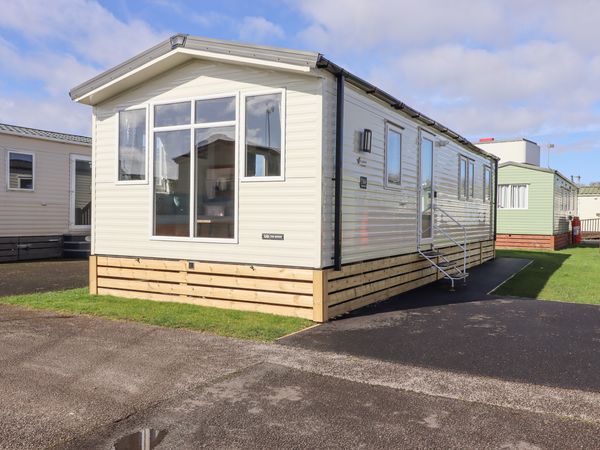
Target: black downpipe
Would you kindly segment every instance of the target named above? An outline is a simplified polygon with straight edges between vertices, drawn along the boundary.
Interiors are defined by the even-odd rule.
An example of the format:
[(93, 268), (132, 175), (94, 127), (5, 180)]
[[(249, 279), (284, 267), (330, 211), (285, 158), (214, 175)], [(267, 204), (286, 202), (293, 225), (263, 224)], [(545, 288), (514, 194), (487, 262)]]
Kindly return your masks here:
[(344, 96), (345, 74), (342, 69), (336, 74), (337, 80), (336, 126), (336, 133), (335, 174), (335, 193), (334, 216), (334, 269), (337, 271), (341, 270), (342, 256), (341, 215), (342, 217), (342, 199), (343, 155), (343, 132), (344, 110)]

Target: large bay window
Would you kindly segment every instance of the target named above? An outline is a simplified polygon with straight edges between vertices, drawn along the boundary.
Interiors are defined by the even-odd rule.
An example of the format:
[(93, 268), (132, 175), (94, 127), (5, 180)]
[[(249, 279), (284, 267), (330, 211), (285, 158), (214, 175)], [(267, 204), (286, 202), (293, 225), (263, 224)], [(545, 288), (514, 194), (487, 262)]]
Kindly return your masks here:
[(504, 185), (498, 185), (498, 208), (503, 209), (528, 209), (528, 184), (506, 184)]
[[(285, 128), (284, 124), (285, 110), (284, 90), (279, 89), (272, 92), (244, 95), (240, 103), (238, 95), (225, 95), (155, 104), (151, 110), (153, 153), (153, 237), (172, 237), (233, 241), (236, 237), (237, 194), (238, 172), (248, 181), (284, 180)], [(238, 138), (241, 128), (242, 155), (238, 156)], [(243, 169), (238, 171), (238, 161), (242, 164)], [(238, 128), (240, 115), (243, 126)], [(241, 115), (236, 109), (241, 105)]]
[(154, 105), (154, 235), (199, 238), (233, 239), (235, 235), (236, 159), (236, 96)]
[(283, 167), (284, 159), (284, 141), (283, 98), (282, 92), (257, 95), (249, 95), (244, 97), (244, 166), (244, 177), (259, 180), (282, 180), (284, 173)]

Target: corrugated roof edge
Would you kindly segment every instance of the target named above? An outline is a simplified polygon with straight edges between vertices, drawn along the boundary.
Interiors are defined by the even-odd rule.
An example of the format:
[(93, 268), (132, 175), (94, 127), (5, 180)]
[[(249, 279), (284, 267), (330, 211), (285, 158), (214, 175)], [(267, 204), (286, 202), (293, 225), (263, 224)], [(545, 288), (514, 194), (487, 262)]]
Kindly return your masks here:
[(600, 195), (600, 186), (584, 186), (579, 188), (579, 194), (577, 195), (584, 196), (596, 196)]
[(529, 164), (524, 163), (520, 163), (509, 161), (498, 165), (499, 169), (500, 168), (511, 165), (528, 169), (545, 172), (554, 174), (562, 178), (570, 184), (578, 188), (576, 183), (572, 181), (565, 176), (560, 172), (558, 170), (546, 168)]
[(71, 144), (88, 145), (92, 145), (92, 138), (85, 136), (77, 135), (58, 132), (14, 125), (0, 123), (0, 134), (7, 134), (32, 138), (42, 139), (47, 140)]
[[(89, 93), (139, 67), (180, 47), (188, 49), (218, 53), (243, 57), (254, 58), (323, 69), (333, 74), (344, 73), (348, 82), (388, 104), (392, 108), (401, 112), (427, 126), (435, 129), (473, 152), (498, 161), (498, 157), (479, 148), (462, 136), (407, 105), (393, 96), (339, 66), (326, 58), (320, 53), (265, 46), (243, 44), (238, 42), (205, 38), (183, 34), (177, 34), (149, 49), (75, 87), (69, 93), (71, 99), (75, 100)], [(178, 37), (181, 43), (172, 44)]]
[[(185, 34), (177, 34), (161, 42), (155, 46), (96, 76), (89, 80), (84, 82), (70, 90), (69, 94), (72, 100), (79, 98), (109, 82), (124, 75), (133, 70), (180, 47), (188, 49), (244, 57), (261, 59), (311, 67), (315, 67), (320, 53), (265, 46), (244, 44), (237, 42), (192, 36)], [(174, 45), (170, 42), (177, 37), (183, 38), (183, 43)]]

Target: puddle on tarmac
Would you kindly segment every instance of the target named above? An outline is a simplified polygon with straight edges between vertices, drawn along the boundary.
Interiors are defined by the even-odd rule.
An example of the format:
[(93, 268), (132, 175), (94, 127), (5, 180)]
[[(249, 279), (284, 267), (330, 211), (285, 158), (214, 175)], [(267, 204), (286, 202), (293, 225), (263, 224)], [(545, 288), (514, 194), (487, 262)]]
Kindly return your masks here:
[(151, 450), (157, 447), (162, 441), (167, 434), (167, 430), (158, 430), (146, 428), (125, 436), (116, 441), (111, 450)]

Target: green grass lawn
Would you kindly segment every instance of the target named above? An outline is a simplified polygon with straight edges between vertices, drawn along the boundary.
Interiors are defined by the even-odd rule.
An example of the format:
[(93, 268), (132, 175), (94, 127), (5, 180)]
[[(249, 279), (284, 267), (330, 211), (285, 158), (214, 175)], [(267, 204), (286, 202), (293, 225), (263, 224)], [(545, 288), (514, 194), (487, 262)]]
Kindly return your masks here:
[(508, 295), (579, 303), (600, 304), (600, 254), (597, 247), (574, 247), (563, 250), (551, 252), (543, 251), (497, 250), (497, 257), (512, 257), (532, 259), (533, 263), (499, 288), (493, 293), (499, 295)]
[(251, 312), (238, 311), (184, 304), (121, 298), (101, 295), (97, 296), (88, 295), (86, 288), (61, 291), (5, 297), (0, 297), (0, 303), (22, 306), (27, 308), (53, 310), (63, 313), (90, 315), (113, 319), (126, 320), (174, 328), (182, 328), (212, 333), (218, 335), (262, 341), (270, 341), (312, 325), (311, 321), (303, 319)]

